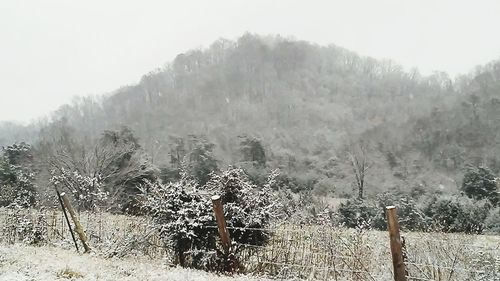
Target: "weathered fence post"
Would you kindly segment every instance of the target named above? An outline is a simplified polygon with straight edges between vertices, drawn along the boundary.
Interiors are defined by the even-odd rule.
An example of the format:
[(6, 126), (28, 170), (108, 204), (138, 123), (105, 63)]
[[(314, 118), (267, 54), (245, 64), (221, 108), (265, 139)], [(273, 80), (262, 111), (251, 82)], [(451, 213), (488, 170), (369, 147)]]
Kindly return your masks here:
[(390, 245), (392, 257), (394, 274), (394, 281), (407, 281), (405, 266), (402, 253), (402, 244), (400, 235), (399, 224), (397, 216), (397, 211), (395, 206), (386, 206), (386, 212), (388, 225), (388, 229), (390, 237)]
[[(73, 232), (71, 228), (71, 225), (68, 217), (66, 211), (61, 194), (60, 194), (59, 190), (56, 189), (56, 192), (65, 218), (68, 225), (69, 230), (76, 248), (76, 251), (79, 252), (79, 248)], [(64, 224), (62, 221), (61, 226), (61, 234), (64, 235)]]
[(61, 196), (65, 205), (69, 212), (71, 217), (75, 224), (75, 230), (79, 236), (80, 239), (84, 247), (85, 251), (86, 252), (90, 252), (91, 250), (87, 243), (87, 238), (85, 234), (84, 230), (79, 221), (75, 211), (74, 210), (70, 203), (68, 196), (64, 193), (62, 193)]
[(224, 215), (223, 208), (220, 196), (216, 195), (211, 198), (213, 205), (214, 212), (216, 220), (218, 227), (218, 232), (222, 242), (223, 249), (225, 254), (229, 254), (230, 244), (230, 238), (229, 233), (227, 229), (226, 222)]

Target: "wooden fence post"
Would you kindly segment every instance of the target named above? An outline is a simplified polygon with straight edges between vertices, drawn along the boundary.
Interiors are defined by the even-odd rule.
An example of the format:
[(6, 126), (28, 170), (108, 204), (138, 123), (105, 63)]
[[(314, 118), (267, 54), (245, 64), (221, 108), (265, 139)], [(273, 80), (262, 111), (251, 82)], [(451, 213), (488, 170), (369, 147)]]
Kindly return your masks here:
[(223, 248), (226, 255), (229, 254), (230, 244), (230, 238), (229, 233), (227, 229), (226, 222), (224, 215), (223, 208), (220, 196), (216, 195), (211, 198), (213, 204), (213, 208), (216, 220), (218, 227), (218, 232), (221, 239)]
[(64, 193), (62, 193), (61, 196), (65, 205), (69, 212), (71, 217), (75, 224), (75, 230), (79, 236), (80, 239), (84, 247), (85, 251), (86, 252), (90, 252), (91, 250), (87, 243), (87, 238), (85, 234), (84, 230), (79, 221), (75, 211), (74, 210), (70, 203), (68, 196)]
[(387, 206), (386, 211), (388, 224), (388, 228), (390, 239), (390, 245), (392, 257), (394, 276), (394, 281), (407, 281), (405, 266), (402, 253), (402, 244), (400, 235), (399, 224), (397, 216), (397, 211), (395, 206)]
[[(68, 225), (69, 230), (76, 248), (76, 251), (79, 252), (79, 248), (73, 232), (71, 228), (71, 225), (67, 214), (66, 211), (62, 197), (58, 189), (56, 189), (56, 192), (65, 218)], [(61, 225), (61, 235), (65, 236), (64, 235), (64, 222), (62, 222)]]

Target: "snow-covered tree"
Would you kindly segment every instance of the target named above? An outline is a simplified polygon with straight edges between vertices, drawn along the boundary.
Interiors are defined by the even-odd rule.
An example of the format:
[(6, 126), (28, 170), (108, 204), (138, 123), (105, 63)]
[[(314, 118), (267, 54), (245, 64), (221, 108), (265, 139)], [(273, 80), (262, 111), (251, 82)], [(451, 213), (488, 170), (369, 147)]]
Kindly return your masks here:
[[(262, 245), (266, 243), (270, 234), (262, 230), (253, 230), (265, 228), (269, 223), (277, 214), (277, 210), (281, 207), (280, 202), (271, 189), (272, 182), (274, 181), (275, 175), (271, 174), (267, 184), (260, 188), (252, 184), (242, 169), (234, 168), (230, 168), (220, 174), (213, 174), (211, 179), (203, 188), (211, 194), (220, 195), (224, 206), (224, 213), (228, 227), (237, 227), (229, 230), (232, 240), (238, 243), (257, 245)], [(247, 228), (250, 230), (243, 229)]]
[(188, 251), (194, 249), (215, 249), (215, 236), (217, 232), (215, 228), (215, 221), (211, 211), (210, 201), (202, 197), (197, 191), (195, 181), (188, 179), (184, 173), (181, 180), (177, 182), (164, 185), (158, 182), (153, 183), (149, 182), (143, 186), (144, 190), (143, 208), (155, 219), (156, 223), (160, 225), (160, 232), (167, 248), (175, 253), (175, 257), (174, 263), (183, 266), (188, 266), (187, 255)]
[(56, 175), (55, 171), (49, 181), (57, 188), (62, 188), (70, 192), (76, 200), (79, 209), (92, 210), (103, 203), (106, 199), (108, 194), (104, 191), (102, 179), (99, 174), (94, 177), (82, 175), (76, 171), (68, 171), (63, 168), (62, 167)]
[(176, 258), (175, 262), (181, 265), (212, 270), (223, 271), (236, 270), (227, 265), (231, 260), (217, 246), (217, 229), (210, 199), (211, 195), (221, 195), (224, 206), (224, 213), (233, 244), (231, 248), (231, 255), (236, 255), (243, 244), (258, 245), (264, 245), (268, 240), (270, 236), (264, 229), (275, 216), (275, 212), (279, 205), (279, 201), (274, 198), (270, 186), (274, 178), (272, 175), (265, 187), (259, 188), (251, 183), (241, 169), (230, 168), (220, 174), (213, 174), (205, 186), (198, 186), (195, 181), (183, 173), (180, 181), (164, 185), (160, 183), (149, 183), (143, 186), (144, 197), (143, 202), (144, 208), (154, 217), (156, 222), (161, 226), (160, 231), (167, 247), (175, 253)]

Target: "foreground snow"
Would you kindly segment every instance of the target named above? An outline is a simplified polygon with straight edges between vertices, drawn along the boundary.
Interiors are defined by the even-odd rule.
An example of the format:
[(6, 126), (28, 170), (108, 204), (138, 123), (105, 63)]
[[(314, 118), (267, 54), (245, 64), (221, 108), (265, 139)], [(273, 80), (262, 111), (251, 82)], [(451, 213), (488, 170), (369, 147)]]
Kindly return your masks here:
[(219, 276), (201, 271), (178, 268), (167, 268), (159, 261), (154, 261), (143, 258), (106, 259), (97, 255), (77, 254), (73, 251), (50, 247), (34, 247), (19, 244), (15, 245), (0, 245), (0, 281), (20, 281), (37, 280), (41, 281), (64, 280), (131, 280), (140, 280), (199, 281), (203, 280), (232, 281), (249, 281), (264, 280), (245, 276), (231, 277)]

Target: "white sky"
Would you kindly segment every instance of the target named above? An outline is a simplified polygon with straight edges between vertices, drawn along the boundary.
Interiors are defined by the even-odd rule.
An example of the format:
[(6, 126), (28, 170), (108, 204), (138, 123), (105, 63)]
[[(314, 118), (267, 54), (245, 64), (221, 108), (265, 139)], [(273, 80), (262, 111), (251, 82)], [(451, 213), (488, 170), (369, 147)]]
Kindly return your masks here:
[(103, 94), (123, 85), (137, 83), (141, 76), (171, 60), (179, 53), (198, 47), (205, 47), (220, 37), (235, 39), (247, 31), (264, 35), (279, 34), (326, 45), (332, 43), (369, 56), (394, 59), (408, 69), (416, 65), (423, 74), (429, 74), (436, 70), (446, 71), (452, 75), (468, 72), (478, 65), (500, 58), (500, 1), (422, 0), (407, 1), (403, 0), (288, 1), (268, 0), (153, 1), (103, 0), (0, 0), (0, 120), (16, 120), (24, 122), (48, 113), (77, 95)]

